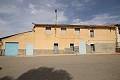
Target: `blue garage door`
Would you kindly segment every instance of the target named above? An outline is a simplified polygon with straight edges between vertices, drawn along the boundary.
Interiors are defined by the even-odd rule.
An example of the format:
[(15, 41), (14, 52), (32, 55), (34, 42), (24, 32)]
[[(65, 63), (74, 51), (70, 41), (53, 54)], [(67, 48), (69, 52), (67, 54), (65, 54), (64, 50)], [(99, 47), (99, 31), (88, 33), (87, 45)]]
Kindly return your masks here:
[(5, 55), (8, 56), (17, 56), (18, 54), (18, 42), (6, 42), (5, 47)]
[(81, 41), (79, 44), (79, 53), (82, 54), (86, 54), (86, 42), (85, 41)]
[(26, 55), (33, 55), (33, 51), (34, 47), (33, 44), (27, 44)]

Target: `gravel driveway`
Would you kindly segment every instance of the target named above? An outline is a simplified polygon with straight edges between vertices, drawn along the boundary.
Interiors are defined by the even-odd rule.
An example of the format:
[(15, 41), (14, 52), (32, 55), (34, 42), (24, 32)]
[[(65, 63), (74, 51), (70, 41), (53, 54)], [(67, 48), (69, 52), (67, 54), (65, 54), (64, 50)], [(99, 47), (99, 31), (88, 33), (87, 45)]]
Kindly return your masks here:
[(13, 79), (20, 80), (120, 80), (120, 55), (67, 55), (69, 56), (66, 55), (62, 56), (48, 56), (30, 57), (10, 57), (0, 56), (0, 80), (15, 80)]

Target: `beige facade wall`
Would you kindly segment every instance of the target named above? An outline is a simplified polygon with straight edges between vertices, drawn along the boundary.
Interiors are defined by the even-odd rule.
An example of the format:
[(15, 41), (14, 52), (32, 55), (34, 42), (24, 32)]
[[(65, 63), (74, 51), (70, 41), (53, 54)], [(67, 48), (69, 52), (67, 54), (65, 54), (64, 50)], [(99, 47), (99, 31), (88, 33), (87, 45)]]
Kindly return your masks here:
[(5, 43), (8, 42), (18, 42), (19, 43), (18, 48), (19, 49), (26, 49), (26, 45), (29, 43), (34, 44), (34, 32), (26, 32), (28, 33), (23, 33), (13, 36), (12, 36), (8, 38), (3, 39), (2, 41), (3, 45), (2, 44), (2, 49), (5, 49)]
[[(56, 30), (56, 36), (55, 33), (55, 29), (53, 26), (51, 29), (51, 34), (46, 34), (45, 26), (41, 27), (36, 27), (35, 30), (35, 49), (49, 49), (53, 50), (54, 48), (54, 43), (58, 43), (59, 49), (60, 50), (62, 50), (66, 48), (70, 48), (70, 43), (74, 43), (74, 46), (79, 46), (79, 42), (82, 41), (86, 41), (88, 45), (92, 44), (101, 43), (109, 43), (107, 44), (111, 43), (115, 44), (116, 42), (115, 33), (115, 29), (105, 28), (80, 28), (80, 34), (75, 34), (75, 30), (74, 28), (76, 27), (67, 27), (67, 33), (65, 34), (61, 34), (61, 27), (57, 27)], [(92, 39), (90, 36), (90, 30), (93, 29), (94, 31), (94, 36)]]
[[(91, 53), (90, 46), (90, 44), (95, 44), (95, 53), (100, 53), (105, 52), (105, 53), (109, 52), (111, 53), (115, 52), (116, 42), (116, 33), (115, 28), (103, 27), (80, 27), (80, 35), (75, 33), (75, 28), (79, 28), (77, 25), (77, 27), (69, 26), (64, 26), (66, 29), (66, 34), (62, 34), (61, 31), (61, 27), (64, 27), (62, 26), (57, 26), (56, 28), (52, 26), (35, 26), (32, 32), (28, 32), (19, 34), (6, 38), (2, 39), (2, 44), (3, 42), (2, 49), (5, 49), (5, 42), (18, 42), (19, 44), (19, 48), (18, 48), (20, 53), (18, 54), (25, 54), (26, 52), (25, 53), (26, 48), (29, 43), (34, 45), (34, 54), (43, 53), (55, 53), (53, 52), (54, 48), (54, 43), (58, 43), (59, 54), (60, 53), (69, 53), (70, 45), (70, 43), (73, 43), (75, 47), (75, 49), (74, 53), (79, 53), (79, 44), (81, 41), (85, 41), (86, 43), (86, 47), (87, 53)], [(51, 27), (51, 32), (50, 34), (46, 34), (46, 27)], [(90, 30), (94, 30), (94, 37), (90, 37)], [(68, 52), (66, 51), (67, 49), (68, 51)]]

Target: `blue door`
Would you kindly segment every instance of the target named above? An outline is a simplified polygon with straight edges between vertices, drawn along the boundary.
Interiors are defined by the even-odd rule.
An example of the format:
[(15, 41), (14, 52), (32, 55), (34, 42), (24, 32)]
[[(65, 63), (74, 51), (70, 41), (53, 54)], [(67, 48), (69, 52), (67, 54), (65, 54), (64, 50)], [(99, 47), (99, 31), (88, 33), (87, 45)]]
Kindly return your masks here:
[(34, 47), (33, 44), (27, 44), (26, 53), (26, 55), (33, 55), (33, 51)]
[(18, 42), (6, 42), (5, 45), (5, 55), (8, 56), (17, 56), (18, 54)]
[(58, 53), (58, 43), (54, 43), (54, 53)]
[(82, 54), (86, 54), (86, 42), (85, 41), (81, 41), (79, 44), (79, 53)]

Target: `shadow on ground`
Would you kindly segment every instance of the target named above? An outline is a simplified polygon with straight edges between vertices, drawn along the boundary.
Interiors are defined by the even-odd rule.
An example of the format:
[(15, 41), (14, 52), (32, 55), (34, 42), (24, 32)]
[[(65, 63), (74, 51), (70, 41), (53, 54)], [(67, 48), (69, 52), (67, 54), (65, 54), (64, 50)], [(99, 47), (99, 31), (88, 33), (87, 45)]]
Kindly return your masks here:
[(13, 77), (7, 76), (6, 76), (2, 78), (0, 78), (0, 80), (72, 80), (72, 78), (70, 74), (64, 70), (57, 70), (53, 68), (43, 67), (41, 67), (37, 69), (32, 69), (24, 73), (16, 79), (11, 78)]

